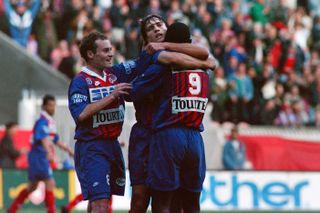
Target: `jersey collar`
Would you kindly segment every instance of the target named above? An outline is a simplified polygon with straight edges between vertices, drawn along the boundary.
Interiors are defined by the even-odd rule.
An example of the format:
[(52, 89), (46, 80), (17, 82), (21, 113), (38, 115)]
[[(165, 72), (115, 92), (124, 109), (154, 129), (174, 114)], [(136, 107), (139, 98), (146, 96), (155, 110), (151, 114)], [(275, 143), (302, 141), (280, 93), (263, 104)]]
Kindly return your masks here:
[(45, 111), (41, 111), (41, 116), (45, 117), (45, 120), (46, 118), (49, 122), (50, 123), (55, 123), (55, 121), (52, 116), (51, 116)]
[(97, 77), (98, 78), (104, 81), (105, 83), (106, 81), (107, 76), (104, 70), (102, 73), (103, 73), (103, 77), (94, 72), (86, 67), (82, 67), (82, 71), (87, 74), (91, 76)]

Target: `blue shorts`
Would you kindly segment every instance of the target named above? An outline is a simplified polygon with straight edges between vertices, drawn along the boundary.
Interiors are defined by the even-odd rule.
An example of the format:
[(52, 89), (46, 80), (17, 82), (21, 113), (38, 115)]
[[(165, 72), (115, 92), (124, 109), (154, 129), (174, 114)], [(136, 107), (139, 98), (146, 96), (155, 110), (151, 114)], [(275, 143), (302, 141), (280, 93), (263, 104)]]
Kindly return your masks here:
[(29, 163), (28, 172), (28, 178), (30, 182), (40, 181), (41, 180), (45, 180), (53, 178), (53, 173), (48, 160), (45, 153), (39, 153), (31, 151), (28, 155), (28, 165)]
[(149, 165), (148, 170), (147, 185), (152, 189), (162, 191), (172, 191), (181, 187), (182, 188), (188, 191), (195, 192), (201, 192), (206, 170), (205, 158), (203, 141), (200, 132), (196, 130), (185, 128), (178, 128), (174, 127), (172, 128), (167, 128), (159, 131), (153, 134), (150, 146)]
[(147, 169), (149, 153), (149, 146), (151, 139), (151, 135), (149, 131), (138, 123), (136, 123), (132, 128), (130, 135), (129, 144), (129, 168), (131, 186), (132, 185), (146, 184), (147, 173)]
[(75, 145), (75, 168), (81, 187), (81, 189), (84, 200), (94, 201), (100, 199), (109, 198), (113, 195), (124, 195), (125, 183), (125, 169), (124, 162), (120, 145), (117, 140), (105, 140), (103, 141), (91, 141), (89, 142), (77, 141)]

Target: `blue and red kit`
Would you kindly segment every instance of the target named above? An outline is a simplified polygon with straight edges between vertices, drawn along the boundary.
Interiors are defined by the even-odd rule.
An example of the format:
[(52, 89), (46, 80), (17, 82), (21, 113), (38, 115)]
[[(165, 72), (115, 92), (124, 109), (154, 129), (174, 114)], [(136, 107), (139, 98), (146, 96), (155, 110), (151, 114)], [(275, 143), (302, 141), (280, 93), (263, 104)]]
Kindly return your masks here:
[(54, 143), (58, 143), (59, 139), (57, 132), (56, 124), (53, 118), (46, 112), (42, 111), (39, 118), (36, 122), (33, 128), (32, 143), (31, 150), (28, 155), (28, 161), (29, 165), (28, 172), (28, 177), (31, 182), (42, 180), (46, 180), (53, 177), (51, 176), (53, 175), (49, 160), (47, 158), (47, 153), (42, 143), (43, 139), (47, 138)]
[(122, 97), (110, 104), (87, 120), (83, 122), (78, 121), (79, 116), (86, 106), (100, 100), (112, 93), (118, 83), (129, 82), (137, 75), (136, 65), (136, 61), (128, 61), (128, 62), (104, 69), (102, 77), (85, 67), (82, 70), (71, 82), (68, 95), (69, 99), (69, 109), (76, 123), (75, 139), (77, 140), (75, 146), (75, 167), (81, 186), (82, 192), (84, 199), (92, 201), (97, 199), (108, 198), (113, 194), (124, 195), (125, 179), (125, 171), (124, 162), (120, 146), (117, 139), (121, 132), (124, 119), (125, 110), (124, 101)]
[(203, 182), (205, 175), (205, 160), (203, 142), (200, 132), (202, 129), (202, 121), (208, 100), (208, 76), (206, 72), (199, 70), (171, 71), (170, 67), (167, 67), (156, 63), (149, 66), (145, 72), (133, 81), (133, 88), (131, 94), (133, 101), (138, 101), (148, 94), (153, 94), (156, 99), (155, 101), (158, 105), (153, 113), (152, 120), (152, 128), (153, 132), (150, 147), (149, 161), (147, 184), (153, 189), (163, 191), (168, 191), (175, 190), (180, 187), (190, 191), (197, 192), (201, 191)]
[[(147, 175), (147, 170), (149, 154), (149, 148), (151, 137), (150, 128), (154, 109), (157, 105), (153, 94), (145, 95), (141, 100), (133, 102), (135, 109), (136, 122), (133, 126), (131, 130), (129, 141), (129, 164), (130, 179), (131, 185), (136, 185), (145, 184), (146, 179)], [(158, 53), (153, 56), (148, 54), (144, 51), (142, 51), (137, 62), (137, 69), (139, 74), (142, 75), (151, 64), (158, 58)]]

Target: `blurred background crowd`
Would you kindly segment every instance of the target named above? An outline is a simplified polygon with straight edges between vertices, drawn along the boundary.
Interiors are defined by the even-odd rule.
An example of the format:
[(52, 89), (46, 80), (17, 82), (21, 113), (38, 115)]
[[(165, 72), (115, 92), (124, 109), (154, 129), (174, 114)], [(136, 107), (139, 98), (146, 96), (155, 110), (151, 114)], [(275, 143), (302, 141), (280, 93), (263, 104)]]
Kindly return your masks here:
[(212, 76), (210, 89), (211, 94), (210, 99), (214, 106), (210, 116), (218, 125), (227, 122), (260, 125), (275, 125), (285, 127), (320, 126), (320, 0), (160, 0), (4, 0), (0, 0), (0, 29), (32, 54), (41, 58), (58, 70), (71, 78), (80, 71), (83, 62), (80, 57), (78, 46), (80, 40), (89, 32), (96, 30), (103, 32), (110, 38), (114, 46), (115, 53), (114, 62), (117, 63), (127, 59), (137, 58), (140, 50), (139, 19), (150, 13), (161, 14), (169, 24), (179, 20), (189, 25), (192, 31), (194, 42), (207, 47), (220, 62), (220, 66)]

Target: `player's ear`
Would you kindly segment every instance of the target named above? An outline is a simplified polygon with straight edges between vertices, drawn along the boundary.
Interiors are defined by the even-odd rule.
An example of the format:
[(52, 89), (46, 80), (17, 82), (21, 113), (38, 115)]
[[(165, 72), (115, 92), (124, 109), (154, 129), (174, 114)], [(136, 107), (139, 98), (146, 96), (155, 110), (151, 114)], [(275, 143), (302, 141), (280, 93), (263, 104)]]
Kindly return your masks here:
[(94, 57), (94, 54), (92, 50), (88, 50), (87, 52), (87, 56), (90, 60), (91, 59)]

